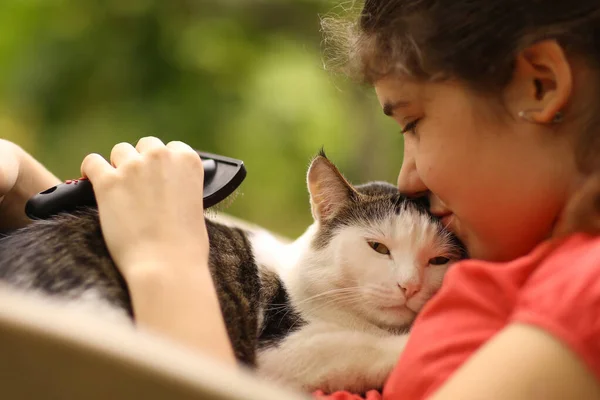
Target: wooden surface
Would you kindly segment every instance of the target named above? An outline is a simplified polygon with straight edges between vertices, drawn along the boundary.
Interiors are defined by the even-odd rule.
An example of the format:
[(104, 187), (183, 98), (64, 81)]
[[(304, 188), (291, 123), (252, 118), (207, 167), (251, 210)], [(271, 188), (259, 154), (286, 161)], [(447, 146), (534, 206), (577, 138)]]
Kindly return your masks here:
[(232, 371), (209, 359), (202, 357), (174, 344), (131, 328), (111, 325), (83, 313), (55, 306), (37, 298), (15, 293), (0, 287), (0, 398), (8, 400), (57, 400), (61, 399), (110, 400), (138, 399), (151, 400), (196, 400), (200, 399), (233, 400), (247, 399), (252, 400), (300, 400), (304, 397), (278, 389), (260, 381), (243, 372)]
[[(193, 400), (204, 399), (227, 400), (300, 400), (306, 397), (285, 391), (258, 380), (243, 371), (234, 371), (218, 363), (171, 342), (134, 329), (130, 327), (107, 322), (94, 317), (92, 313), (57, 305), (39, 297), (18, 293), (0, 285), (0, 400), (60, 400), (64, 399), (111, 400), (139, 399), (150, 400)], [(224, 214), (209, 216), (222, 223), (254, 231), (264, 230), (257, 226)], [(289, 242), (288, 238), (278, 237), (284, 243)]]

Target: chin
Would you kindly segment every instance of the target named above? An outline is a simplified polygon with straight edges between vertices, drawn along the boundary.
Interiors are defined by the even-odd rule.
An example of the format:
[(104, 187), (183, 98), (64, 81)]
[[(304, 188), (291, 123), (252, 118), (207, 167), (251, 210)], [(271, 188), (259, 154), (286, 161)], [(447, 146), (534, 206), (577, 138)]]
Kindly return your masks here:
[(389, 329), (401, 330), (408, 329), (416, 317), (416, 313), (404, 306), (399, 307), (380, 309), (373, 313), (373, 317), (377, 320), (377, 324)]
[(493, 235), (489, 234), (485, 237), (476, 235), (468, 235), (471, 237), (466, 238), (465, 243), (469, 254), (469, 258), (492, 262), (508, 262), (524, 256), (531, 252), (538, 245), (548, 238), (548, 231), (533, 232), (535, 233), (522, 231), (517, 235), (505, 235), (495, 234)]
[(527, 253), (516, 252), (508, 250), (508, 252), (506, 248), (495, 248), (490, 246), (486, 246), (481, 243), (472, 243), (468, 248), (469, 254), (469, 258), (473, 259), (486, 261), (491, 262), (504, 262), (511, 261)]

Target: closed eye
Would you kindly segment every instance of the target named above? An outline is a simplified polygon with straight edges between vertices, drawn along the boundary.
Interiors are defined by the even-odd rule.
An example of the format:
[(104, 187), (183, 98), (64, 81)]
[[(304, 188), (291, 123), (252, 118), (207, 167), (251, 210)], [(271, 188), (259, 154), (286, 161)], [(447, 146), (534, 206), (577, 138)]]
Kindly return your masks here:
[(401, 134), (410, 133), (416, 133), (416, 128), (421, 119), (419, 118), (418, 118), (406, 124), (401, 130)]
[(390, 255), (390, 250), (383, 244), (378, 242), (372, 241), (368, 241), (369, 246), (378, 253), (386, 255)]
[(432, 258), (428, 261), (429, 265), (442, 265), (447, 263), (451, 260), (449, 258), (441, 256), (436, 257)]

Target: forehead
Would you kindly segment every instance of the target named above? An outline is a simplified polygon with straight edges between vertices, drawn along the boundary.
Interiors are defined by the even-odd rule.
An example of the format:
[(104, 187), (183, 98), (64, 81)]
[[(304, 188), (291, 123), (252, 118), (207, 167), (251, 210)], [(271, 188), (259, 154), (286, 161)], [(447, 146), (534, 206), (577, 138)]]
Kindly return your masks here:
[(374, 84), (375, 91), (382, 107), (386, 105), (402, 101), (407, 101), (414, 100), (422, 96), (427, 84), (423, 82), (418, 82), (412, 79), (396, 76), (388, 76), (376, 81)]
[(403, 76), (396, 76), (385, 77), (375, 82), (373, 85), (378, 98), (383, 106), (387, 102), (397, 102), (401, 100), (414, 101), (431, 101), (440, 97), (444, 98), (461, 96), (460, 97), (477, 98), (477, 102), (491, 96), (484, 96), (472, 89), (463, 82), (453, 79), (449, 79), (433, 81), (425, 81)]
[(378, 185), (370, 185), (359, 189), (360, 193), (367, 194), (359, 201), (345, 206), (340, 211), (333, 219), (326, 224), (328, 229), (335, 230), (342, 227), (356, 226), (354, 227), (370, 227), (391, 224), (395, 224), (399, 220), (409, 225), (413, 225), (417, 223), (424, 226), (427, 225), (438, 226), (437, 221), (428, 213), (426, 201), (409, 199), (398, 192), (391, 194), (383, 195), (376, 193), (369, 195), (369, 191), (374, 190)]
[[(425, 231), (427, 237), (436, 238), (441, 232), (441, 225), (423, 210), (419, 210), (413, 203), (401, 200), (397, 201), (390, 198), (384, 200), (366, 201), (353, 205), (344, 208), (332, 219), (323, 223), (320, 227), (313, 242), (313, 246), (317, 249), (325, 248), (335, 237), (344, 232), (351, 232), (356, 238), (365, 234), (373, 239), (377, 238), (382, 239), (414, 238), (422, 237)], [(411, 243), (414, 241), (409, 239), (407, 243)]]

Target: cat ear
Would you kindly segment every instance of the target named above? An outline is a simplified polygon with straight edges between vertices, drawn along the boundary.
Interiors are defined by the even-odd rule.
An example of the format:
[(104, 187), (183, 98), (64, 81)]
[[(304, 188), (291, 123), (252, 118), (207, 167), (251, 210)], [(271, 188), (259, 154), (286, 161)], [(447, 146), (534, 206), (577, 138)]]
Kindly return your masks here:
[(313, 159), (309, 168), (307, 176), (308, 189), (310, 194), (310, 199), (313, 216), (315, 220), (320, 221), (328, 219), (346, 204), (357, 197), (358, 193), (333, 164), (327, 158), (322, 149), (318, 156)]

